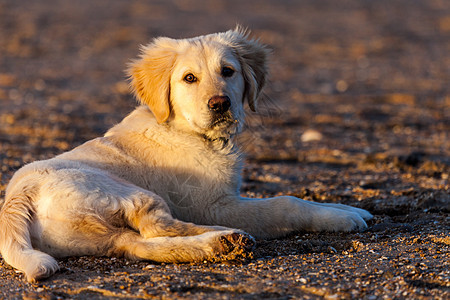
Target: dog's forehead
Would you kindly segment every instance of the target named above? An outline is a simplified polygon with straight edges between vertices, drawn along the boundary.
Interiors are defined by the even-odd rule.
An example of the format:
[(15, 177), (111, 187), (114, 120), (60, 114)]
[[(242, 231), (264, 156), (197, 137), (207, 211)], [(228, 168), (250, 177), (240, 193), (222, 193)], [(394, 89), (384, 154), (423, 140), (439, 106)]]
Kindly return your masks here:
[(183, 51), (180, 52), (178, 62), (182, 61), (183, 64), (190, 64), (199, 69), (207, 67), (209, 68), (220, 67), (226, 64), (229, 64), (236, 68), (240, 68), (239, 62), (237, 56), (233, 50), (233, 48), (228, 45), (224, 44), (212, 39), (199, 38), (195, 39), (191, 39), (185, 40)]

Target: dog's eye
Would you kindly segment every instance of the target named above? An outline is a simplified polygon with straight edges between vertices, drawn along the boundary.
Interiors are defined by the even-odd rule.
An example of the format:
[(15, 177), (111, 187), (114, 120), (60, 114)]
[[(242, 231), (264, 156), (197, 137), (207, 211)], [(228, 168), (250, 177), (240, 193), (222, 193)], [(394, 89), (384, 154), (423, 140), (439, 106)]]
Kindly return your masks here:
[(192, 74), (188, 74), (184, 77), (184, 81), (188, 83), (193, 83), (197, 81), (197, 78)]
[(225, 77), (231, 77), (234, 73), (235, 72), (232, 68), (228, 67), (223, 67), (221, 71), (222, 76)]

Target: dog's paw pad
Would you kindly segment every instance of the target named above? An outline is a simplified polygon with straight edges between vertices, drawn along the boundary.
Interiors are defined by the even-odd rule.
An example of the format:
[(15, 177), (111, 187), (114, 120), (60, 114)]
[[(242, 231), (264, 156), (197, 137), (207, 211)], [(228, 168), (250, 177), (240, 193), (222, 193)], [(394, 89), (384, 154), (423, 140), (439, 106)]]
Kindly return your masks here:
[(220, 241), (225, 251), (223, 252), (227, 253), (232, 251), (237, 248), (243, 248), (244, 250), (251, 251), (255, 244), (254, 238), (249, 235), (240, 233), (230, 233), (232, 234), (225, 235), (220, 237)]
[(227, 234), (220, 237), (219, 240), (222, 250), (218, 258), (221, 260), (227, 260), (246, 259), (252, 257), (252, 251), (255, 245), (255, 241), (250, 235), (243, 233), (230, 233), (232, 234)]

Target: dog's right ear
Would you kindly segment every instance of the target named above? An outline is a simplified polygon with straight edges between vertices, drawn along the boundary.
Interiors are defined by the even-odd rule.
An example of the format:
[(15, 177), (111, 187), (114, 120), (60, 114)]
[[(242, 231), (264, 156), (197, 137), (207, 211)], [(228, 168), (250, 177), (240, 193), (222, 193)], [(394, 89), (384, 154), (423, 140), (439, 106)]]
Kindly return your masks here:
[(177, 56), (173, 46), (175, 40), (168, 38), (157, 38), (150, 44), (141, 48), (141, 54), (139, 59), (132, 61), (128, 68), (127, 73), (131, 80), (131, 87), (138, 100), (149, 107), (155, 116), (158, 123), (162, 123), (166, 121), (170, 114), (170, 79), (173, 67)]
[(263, 88), (266, 82), (268, 73), (268, 58), (270, 51), (266, 46), (262, 44), (257, 40), (249, 38), (249, 32), (237, 25), (236, 29), (228, 31), (222, 34), (226, 39), (226, 40), (231, 42), (232, 46), (238, 55), (241, 62), (242, 72), (245, 82), (245, 91), (244, 95), (248, 102), (250, 108), (253, 112), (257, 110), (257, 103)]

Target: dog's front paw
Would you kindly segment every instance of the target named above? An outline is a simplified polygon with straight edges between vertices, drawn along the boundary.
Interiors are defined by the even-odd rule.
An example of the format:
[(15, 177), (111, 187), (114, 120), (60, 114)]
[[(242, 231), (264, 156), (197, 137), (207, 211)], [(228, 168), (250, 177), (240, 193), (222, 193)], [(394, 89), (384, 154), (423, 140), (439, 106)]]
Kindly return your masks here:
[(313, 215), (312, 230), (315, 231), (328, 231), (337, 232), (342, 231), (346, 232), (351, 231), (361, 231), (367, 229), (367, 225), (364, 220), (365, 218), (370, 219), (371, 215), (367, 212), (367, 214), (359, 214), (358, 212), (352, 211), (329, 207), (322, 207)]
[(343, 210), (350, 211), (357, 214), (365, 220), (369, 220), (373, 218), (373, 215), (367, 211), (367, 210), (355, 207), (342, 204), (326, 204), (331, 206), (334, 208), (342, 209)]

